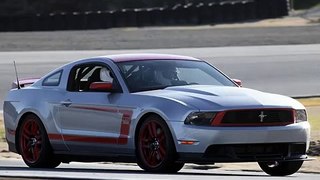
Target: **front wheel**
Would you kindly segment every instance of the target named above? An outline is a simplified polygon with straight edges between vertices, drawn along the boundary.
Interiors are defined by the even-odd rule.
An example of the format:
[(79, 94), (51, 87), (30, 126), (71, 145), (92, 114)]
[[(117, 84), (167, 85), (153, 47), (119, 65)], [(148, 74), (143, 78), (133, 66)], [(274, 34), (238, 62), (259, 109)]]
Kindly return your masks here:
[(138, 133), (136, 149), (137, 149), (138, 165), (143, 169), (147, 171), (153, 172), (164, 173), (175, 173), (181, 169), (184, 165), (184, 163), (179, 163), (175, 162), (176, 158), (176, 152), (174, 143), (169, 129), (163, 119), (156, 115), (152, 115), (147, 118), (142, 124)]
[(301, 167), (303, 163), (303, 161), (291, 161), (281, 162), (276, 161), (272, 162), (258, 162), (259, 165), (262, 170), (266, 173), (272, 176), (284, 176), (293, 174), (297, 172)]
[(38, 117), (34, 115), (28, 115), (23, 121), (19, 130), (19, 136), (18, 142), (20, 153), (24, 161), (29, 167), (38, 168), (53, 168), (57, 166), (61, 163), (58, 159), (55, 159), (52, 150), (50, 143), (48, 139), (46, 131), (43, 125)]

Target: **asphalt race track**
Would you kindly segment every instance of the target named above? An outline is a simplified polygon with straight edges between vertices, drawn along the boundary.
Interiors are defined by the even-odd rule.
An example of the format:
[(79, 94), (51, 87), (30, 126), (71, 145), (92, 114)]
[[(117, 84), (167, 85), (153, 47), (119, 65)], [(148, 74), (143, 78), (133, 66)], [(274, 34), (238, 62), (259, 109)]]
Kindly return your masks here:
[[(243, 86), (269, 92), (282, 94), (290, 96), (307, 96), (320, 95), (320, 85), (319, 81), (320, 73), (320, 44), (312, 45), (296, 45), (274, 46), (257, 46), (235, 47), (201, 48), (160, 49), (144, 50), (119, 50), (97, 51), (51, 51), (17, 52), (0, 52), (0, 101), (3, 102), (6, 93), (10, 88), (11, 82), (15, 80), (15, 75), (13, 65), (13, 59), (17, 64), (19, 78), (34, 77), (40, 77), (63, 64), (78, 59), (95, 56), (99, 56), (108, 54), (145, 52), (150, 53), (165, 53), (185, 55), (189, 55), (203, 59), (211, 63), (220, 69), (230, 77), (243, 80)], [(1, 103), (0, 108), (2, 110), (2, 103)]]
[(296, 173), (290, 176), (282, 177), (271, 177), (264, 173), (259, 171), (248, 171), (224, 170), (213, 168), (216, 166), (209, 166), (213, 169), (197, 168), (194, 167), (206, 167), (190, 164), (186, 164), (183, 169), (176, 174), (162, 174), (148, 173), (141, 170), (137, 165), (133, 164), (91, 163), (77, 163), (63, 164), (54, 169), (31, 169), (25, 166), (22, 162), (22, 160), (1, 160), (0, 169), (0, 179), (8, 179), (11, 177), (27, 177), (31, 179), (88, 179), (129, 180), (171, 180), (188, 180), (195, 179), (210, 180), (219, 178), (220, 179), (234, 180), (243, 179), (282, 179), (290, 179), (309, 180), (319, 179), (320, 175), (319, 174), (305, 173)]
[[(99, 50), (138, 49), (180, 48), (183, 47), (191, 48), (200, 47), (214, 47), (237, 46), (268, 45), (306, 44), (320, 44), (320, 38), (319, 34), (320, 30), (320, 23), (309, 23), (302, 26), (270, 27), (242, 27), (230, 26), (226, 28), (221, 28), (214, 26), (199, 26), (165, 27), (124, 28), (114, 28), (101, 30), (69, 31), (52, 31), (18, 32), (6, 32), (0, 33), (0, 51), (24, 51), (63, 50)], [(288, 20), (284, 20), (281, 24), (286, 24)]]

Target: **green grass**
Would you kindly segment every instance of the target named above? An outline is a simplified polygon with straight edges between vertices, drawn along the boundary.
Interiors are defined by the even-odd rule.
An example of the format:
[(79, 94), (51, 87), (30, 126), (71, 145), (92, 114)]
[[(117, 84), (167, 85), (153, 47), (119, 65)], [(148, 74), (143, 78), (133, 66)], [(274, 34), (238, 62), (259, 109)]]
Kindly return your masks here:
[[(308, 118), (309, 121), (311, 125), (312, 131), (316, 131), (320, 130), (320, 98), (304, 98), (300, 99), (296, 99), (301, 103), (307, 108)], [(318, 107), (315, 107), (316, 106)]]
[(320, 129), (320, 108), (318, 108), (318, 112), (311, 112), (309, 113), (308, 111), (308, 119), (311, 126), (311, 130), (314, 131), (319, 131)]
[(300, 99), (295, 99), (297, 100), (301, 103), (306, 107), (315, 106), (320, 106), (320, 98), (298, 98)]

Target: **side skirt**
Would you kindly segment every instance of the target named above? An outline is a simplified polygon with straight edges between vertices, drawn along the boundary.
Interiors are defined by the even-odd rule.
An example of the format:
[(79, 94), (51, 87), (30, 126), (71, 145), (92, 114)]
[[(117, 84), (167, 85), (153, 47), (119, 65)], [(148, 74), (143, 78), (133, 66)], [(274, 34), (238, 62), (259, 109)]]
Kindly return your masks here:
[(60, 151), (59, 152), (55, 152), (56, 157), (60, 159), (62, 163), (68, 163), (73, 161), (80, 162), (117, 162), (132, 163), (136, 163), (137, 161), (136, 157), (134, 155), (124, 154), (89, 154), (91, 155), (85, 154), (77, 154), (68, 152), (64, 152)]

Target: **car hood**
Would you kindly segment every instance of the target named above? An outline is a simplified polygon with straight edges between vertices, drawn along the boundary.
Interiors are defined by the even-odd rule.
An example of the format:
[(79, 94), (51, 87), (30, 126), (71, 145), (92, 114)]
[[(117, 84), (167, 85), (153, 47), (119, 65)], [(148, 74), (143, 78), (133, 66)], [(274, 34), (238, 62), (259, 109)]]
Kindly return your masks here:
[(168, 99), (178, 102), (181, 104), (201, 110), (213, 110), (241, 109), (264, 108), (285, 108), (304, 109), (304, 106), (297, 101), (289, 97), (284, 96), (275, 94), (267, 93), (251, 89), (245, 88), (222, 86), (200, 85), (192, 85), (188, 86), (180, 86), (170, 87), (160, 90), (141, 92), (138, 94)]

